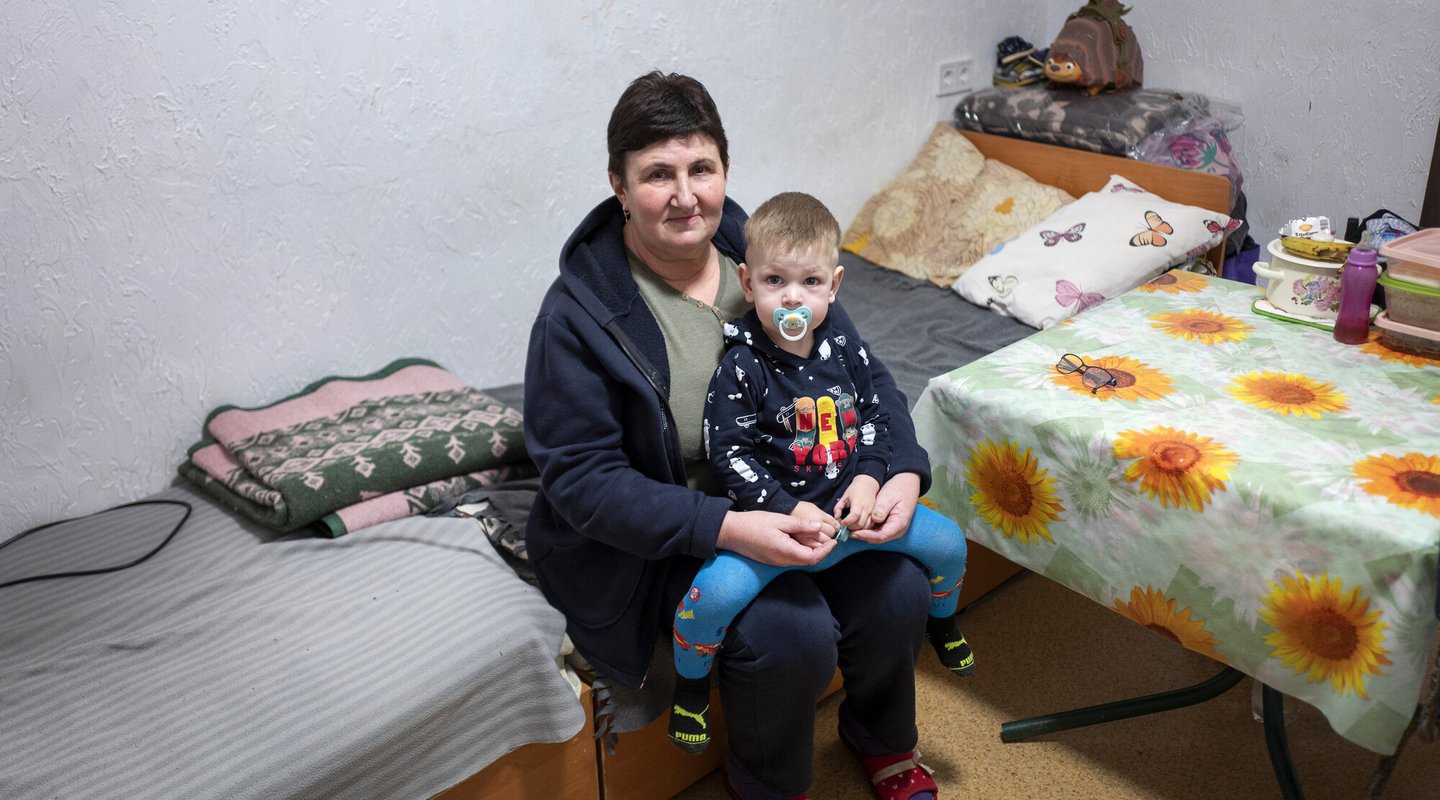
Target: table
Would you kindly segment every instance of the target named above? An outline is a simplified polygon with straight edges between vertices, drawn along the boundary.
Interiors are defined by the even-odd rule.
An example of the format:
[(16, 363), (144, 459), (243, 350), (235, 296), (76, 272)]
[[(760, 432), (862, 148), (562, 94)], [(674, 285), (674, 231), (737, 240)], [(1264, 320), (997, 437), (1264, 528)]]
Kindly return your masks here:
[[(931, 381), (913, 411), (919, 440), (930, 452), (934, 478), (924, 502), (956, 520), (971, 540), (1275, 689), (1317, 707), (1340, 735), (1379, 754), (1393, 753), (1416, 707), (1436, 625), (1436, 561), (1440, 540), (1440, 362), (1390, 351), (1374, 341), (1356, 347), (1339, 344), (1325, 331), (1252, 313), (1257, 287), (1186, 272), (1170, 272), (1117, 298)], [(1079, 373), (1061, 374), (1054, 365), (1067, 352), (1110, 372), (1116, 381), (1091, 393)]]

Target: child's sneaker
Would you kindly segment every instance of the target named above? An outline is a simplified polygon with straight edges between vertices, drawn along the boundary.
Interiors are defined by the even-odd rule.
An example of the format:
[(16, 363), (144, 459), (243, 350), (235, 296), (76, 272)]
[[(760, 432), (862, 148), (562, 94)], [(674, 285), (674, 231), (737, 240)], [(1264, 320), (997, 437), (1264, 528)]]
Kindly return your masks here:
[(1010, 36), (997, 44), (997, 58), (992, 80), (993, 85), (1004, 87), (1016, 87), (1039, 83), (1044, 79), (1044, 63), (1046, 51), (1037, 51), (1029, 42), (1018, 36)]
[(685, 752), (698, 755), (705, 750), (710, 742), (708, 730), (708, 708), (710, 693), (709, 675), (694, 679), (677, 676), (668, 729), (669, 740)]
[(953, 616), (928, 618), (926, 636), (935, 650), (942, 664), (953, 673), (961, 677), (968, 677), (974, 672), (974, 657), (970, 647)]

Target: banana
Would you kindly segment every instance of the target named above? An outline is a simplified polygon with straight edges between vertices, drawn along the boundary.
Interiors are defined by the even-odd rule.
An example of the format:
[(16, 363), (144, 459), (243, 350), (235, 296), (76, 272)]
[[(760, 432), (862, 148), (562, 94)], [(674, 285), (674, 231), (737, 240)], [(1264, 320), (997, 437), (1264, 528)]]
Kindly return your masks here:
[(1355, 244), (1341, 240), (1329, 241), (1319, 241), (1302, 237), (1282, 236), (1281, 241), (1282, 246), (1285, 250), (1300, 256), (1317, 260), (1336, 262), (1344, 262)]

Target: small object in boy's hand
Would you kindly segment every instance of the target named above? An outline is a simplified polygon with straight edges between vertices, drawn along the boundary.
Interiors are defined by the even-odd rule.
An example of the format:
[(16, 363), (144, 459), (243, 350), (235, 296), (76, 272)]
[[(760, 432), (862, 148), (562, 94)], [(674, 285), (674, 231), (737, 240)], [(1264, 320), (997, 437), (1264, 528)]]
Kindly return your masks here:
[(848, 526), (841, 526), (834, 537), (837, 542), (844, 542), (849, 539), (850, 531)]

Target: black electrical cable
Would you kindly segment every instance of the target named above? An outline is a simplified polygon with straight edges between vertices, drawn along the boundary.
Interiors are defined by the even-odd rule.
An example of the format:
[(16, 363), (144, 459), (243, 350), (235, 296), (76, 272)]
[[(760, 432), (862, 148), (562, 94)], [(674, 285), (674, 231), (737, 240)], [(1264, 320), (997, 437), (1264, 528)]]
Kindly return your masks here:
[(148, 505), (172, 505), (184, 508), (184, 513), (166, 537), (154, 548), (140, 557), (130, 562), (116, 566), (86, 570), (62, 572), (31, 576), (0, 583), (0, 589), (35, 581), (59, 578), (87, 576), (115, 572), (135, 566), (151, 558), (169, 543), (183, 526), (194, 509), (188, 502), (164, 499), (153, 499), (137, 501), (108, 508), (80, 518), (59, 520), (33, 527), (20, 533), (0, 544), (0, 550), (30, 535), (55, 526), (93, 517), (126, 508)]

